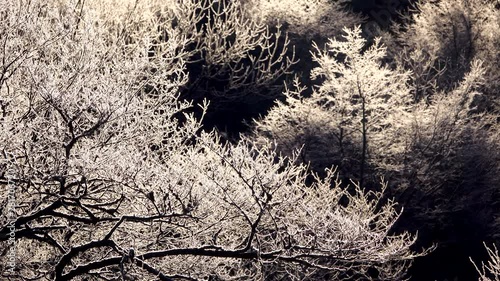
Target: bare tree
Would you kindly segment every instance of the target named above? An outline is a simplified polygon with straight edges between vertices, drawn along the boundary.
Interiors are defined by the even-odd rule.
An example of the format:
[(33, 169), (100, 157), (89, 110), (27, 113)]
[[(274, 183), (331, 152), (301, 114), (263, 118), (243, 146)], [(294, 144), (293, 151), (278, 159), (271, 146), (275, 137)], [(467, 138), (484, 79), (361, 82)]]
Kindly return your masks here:
[[(392, 117), (397, 114), (403, 114), (411, 101), (410, 89), (407, 85), (408, 72), (393, 70), (382, 64), (382, 60), (385, 54), (385, 48), (377, 41), (365, 51), (366, 40), (361, 37), (361, 28), (345, 29), (344, 41), (333, 39), (327, 44), (327, 50), (321, 50), (314, 44), (313, 60), (320, 65), (312, 70), (312, 78), (323, 79), (310, 98), (301, 98), (302, 89), (298, 84), (295, 91), (287, 91), (287, 104), (280, 103), (264, 120), (258, 122), (257, 130), (263, 133), (268, 132), (282, 141), (277, 144), (287, 147), (305, 144), (306, 154), (311, 148), (308, 142), (298, 143), (294, 140), (316, 139), (320, 143), (313, 148), (317, 155), (312, 158), (307, 157), (306, 162), (328, 162), (342, 166), (349, 162), (357, 164), (348, 164), (349, 171), (357, 167), (359, 173), (351, 173), (353, 180), (359, 180), (361, 187), (366, 174), (366, 166), (369, 161), (370, 149), (374, 152), (386, 148), (379, 138), (387, 129), (396, 130), (402, 121)], [(288, 127), (304, 128), (299, 134), (288, 136), (286, 130), (295, 130)], [(331, 160), (322, 161), (316, 157), (325, 156)], [(288, 124), (289, 120), (302, 125)]]
[[(178, 100), (179, 90), (187, 81), (185, 63), (192, 53), (193, 34), (180, 32), (181, 24), (172, 24), (185, 2), (88, 0), (84, 1), (34, 1), (5, 1), (0, 3), (0, 62), (0, 99), (1, 103), (0, 168), (1, 201), (0, 240), (3, 249), (10, 249), (9, 236), (15, 235), (15, 266), (12, 273), (2, 262), (2, 278), (6, 280), (67, 280), (83, 278), (93, 280), (145, 280), (149, 276), (164, 280), (233, 279), (264, 279), (315, 280), (326, 277), (334, 279), (401, 279), (413, 257), (421, 255), (410, 251), (416, 236), (406, 233), (392, 235), (388, 233), (399, 215), (392, 201), (381, 203), (381, 193), (366, 193), (358, 187), (353, 194), (342, 191), (332, 170), (323, 178), (316, 177), (311, 187), (305, 184), (307, 168), (278, 155), (266, 145), (258, 147), (246, 138), (236, 144), (222, 145), (215, 133), (200, 132), (200, 121), (186, 113), (181, 123), (175, 116), (192, 105)], [(169, 40), (157, 40), (167, 33)]]
[(427, 221), (421, 224), (431, 227), (448, 228), (453, 231), (453, 224), (443, 224), (444, 219), (458, 213), (470, 213), (471, 221), (485, 230), (473, 234), (461, 233), (461, 235), (482, 235), (477, 239), (486, 239), (495, 235), (499, 226), (489, 222), (492, 209), (479, 207), (494, 205), (498, 185), (499, 159), (499, 129), (496, 115), (485, 113), (484, 107), (488, 106), (483, 94), (477, 91), (486, 80), (484, 76), (485, 71), (480, 61), (472, 62), (471, 70), (453, 92), (435, 92), (431, 101), (418, 103), (409, 115), (404, 116), (406, 125), (396, 134), (386, 135), (394, 147), (403, 147), (401, 151), (390, 151), (376, 161), (391, 181), (400, 187), (393, 189), (401, 194), (397, 196), (406, 205), (407, 214), (412, 214), (413, 221)]
[(338, 35), (345, 26), (353, 27), (362, 23), (363, 17), (347, 10), (345, 6), (347, 1), (308, 0), (247, 0), (247, 5), (255, 15), (262, 18), (269, 23), (274, 23), (278, 22), (287, 25), (289, 32), (311, 38), (319, 36), (326, 38), (330, 38)]
[(494, 244), (491, 248), (485, 245), (484, 245), (486, 249), (488, 254), (489, 260), (486, 264), (482, 263), (480, 269), (472, 259), (471, 260), (480, 276), (479, 281), (496, 281), (500, 280), (500, 258), (497, 247)]
[(345, 28), (345, 41), (331, 40), (327, 45), (328, 50), (322, 51), (315, 45), (317, 54), (313, 56), (314, 60), (319, 63), (319, 67), (313, 69), (312, 77), (324, 77), (325, 81), (321, 84), (313, 98), (317, 100), (323, 100), (325, 106), (330, 108), (339, 120), (340, 131), (346, 134), (358, 134), (361, 141), (361, 152), (359, 180), (362, 187), (365, 175), (365, 167), (368, 160), (368, 149), (370, 132), (383, 130), (384, 127), (392, 126), (391, 121), (388, 117), (389, 113), (399, 110), (404, 110), (404, 106), (409, 104), (409, 89), (407, 85), (408, 73), (400, 71), (395, 71), (381, 64), (385, 54), (385, 48), (380, 43), (380, 38), (376, 38), (374, 44), (364, 51), (366, 40), (361, 37), (361, 29), (358, 27), (352, 30)]
[[(496, 1), (487, 0), (431, 1), (426, 0), (416, 3), (415, 11), (407, 18), (407, 22), (402, 32), (398, 32), (401, 45), (405, 46), (415, 54), (399, 59), (416, 73), (415, 79), (421, 84), (426, 80), (432, 84), (436, 83), (439, 88), (445, 90), (451, 90), (459, 83), (470, 69), (473, 60), (480, 60), (484, 62), (485, 74), (485, 89), (494, 96), (498, 91), (499, 87), (498, 66), (500, 59), (498, 52), (500, 34), (498, 29), (499, 15)], [(426, 56), (434, 63), (430, 64), (415, 64), (421, 54)]]
[(200, 100), (207, 96), (212, 96), (218, 99), (229, 100), (237, 100), (249, 95), (271, 98), (276, 96), (275, 90), (282, 86), (273, 84), (284, 75), (289, 73), (291, 66), (296, 62), (293, 49), (290, 53), (288, 35), (282, 32), (280, 25), (273, 31), (260, 19), (246, 11), (244, 5), (239, 1), (222, 0), (218, 1), (210, 0), (197, 1), (185, 0), (181, 4), (175, 19), (180, 28), (176, 29), (185, 34), (192, 34), (194, 40), (192, 48), (194, 52), (188, 61), (189, 70), (193, 73), (191, 82), (186, 86), (189, 97)]

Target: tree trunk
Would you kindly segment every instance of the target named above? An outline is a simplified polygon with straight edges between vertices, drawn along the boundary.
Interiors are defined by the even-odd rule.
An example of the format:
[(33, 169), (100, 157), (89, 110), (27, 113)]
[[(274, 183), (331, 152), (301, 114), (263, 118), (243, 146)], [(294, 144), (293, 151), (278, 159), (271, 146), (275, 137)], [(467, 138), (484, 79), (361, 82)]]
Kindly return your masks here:
[(367, 129), (366, 125), (367, 121), (366, 116), (365, 99), (366, 98), (362, 97), (362, 121), (361, 119), (362, 127), (362, 151), (360, 169), (360, 178), (359, 183), (360, 187), (363, 187), (364, 181), (364, 168), (366, 159), (367, 143)]

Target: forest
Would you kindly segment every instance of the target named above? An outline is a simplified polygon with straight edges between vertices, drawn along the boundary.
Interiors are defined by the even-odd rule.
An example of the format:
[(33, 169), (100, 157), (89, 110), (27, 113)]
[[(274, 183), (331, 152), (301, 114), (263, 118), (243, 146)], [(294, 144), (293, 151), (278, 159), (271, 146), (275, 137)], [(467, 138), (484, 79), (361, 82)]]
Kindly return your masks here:
[(0, 280), (83, 280), (271, 280), (374, 280), (499, 281), (500, 275), (500, 5), (499, 0), (1, 0), (0, 5)]

